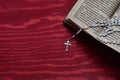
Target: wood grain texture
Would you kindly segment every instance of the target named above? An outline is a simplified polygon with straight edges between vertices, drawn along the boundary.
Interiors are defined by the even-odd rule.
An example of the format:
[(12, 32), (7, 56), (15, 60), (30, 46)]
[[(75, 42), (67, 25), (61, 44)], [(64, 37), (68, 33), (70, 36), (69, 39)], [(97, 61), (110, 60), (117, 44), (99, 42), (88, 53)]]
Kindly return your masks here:
[(65, 47), (63, 44), (67, 39), (70, 36), (76, 32), (71, 28), (64, 25), (63, 26), (63, 21), (65, 17), (71, 8), (74, 4), (76, 0), (1, 0), (0, 3), (0, 80), (119, 80), (120, 78), (120, 57), (117, 53), (106, 47), (102, 45), (92, 38), (86, 34), (82, 33), (77, 37), (72, 42), (73, 45), (70, 47), (70, 51), (66, 53), (65, 50), (64, 52)]

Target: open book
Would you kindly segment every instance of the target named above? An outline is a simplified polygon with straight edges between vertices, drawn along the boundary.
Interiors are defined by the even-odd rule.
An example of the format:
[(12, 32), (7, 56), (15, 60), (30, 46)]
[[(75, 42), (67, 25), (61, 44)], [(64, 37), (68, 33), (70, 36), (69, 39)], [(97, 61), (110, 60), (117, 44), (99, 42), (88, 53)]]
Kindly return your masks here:
[[(120, 42), (120, 32), (118, 31), (119, 32), (114, 32), (104, 37), (102, 37), (103, 41), (100, 39), (98, 39), (98, 37), (102, 32), (104, 29), (103, 27), (89, 28), (87, 28), (96, 22), (104, 21), (106, 19), (111, 19), (116, 18), (120, 19), (120, 0), (77, 0), (77, 2), (76, 3), (67, 16), (64, 21), (65, 23), (69, 24), (74, 27), (80, 29), (82, 29), (89, 34), (94, 38), (96, 39), (107, 46), (120, 53), (120, 44), (111, 43), (107, 42), (105, 44), (104, 40), (106, 40), (116, 42)], [(118, 27), (116, 28), (120, 29), (120, 26), (111, 26), (114, 28)]]

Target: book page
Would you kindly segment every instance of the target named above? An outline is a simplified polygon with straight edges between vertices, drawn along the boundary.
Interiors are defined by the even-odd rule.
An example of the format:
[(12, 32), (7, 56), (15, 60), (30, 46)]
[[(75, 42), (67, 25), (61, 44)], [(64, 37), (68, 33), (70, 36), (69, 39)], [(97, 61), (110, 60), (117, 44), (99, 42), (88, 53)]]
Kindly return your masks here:
[(119, 7), (116, 11), (114, 15), (111, 17), (114, 18), (120, 19), (120, 5)]
[(69, 16), (69, 19), (75, 23), (81, 27), (79, 28), (85, 28), (92, 25), (94, 23), (98, 21), (104, 20), (112, 17), (118, 7), (118, 6), (120, 2), (120, 0), (78, 0), (74, 8), (71, 12)]

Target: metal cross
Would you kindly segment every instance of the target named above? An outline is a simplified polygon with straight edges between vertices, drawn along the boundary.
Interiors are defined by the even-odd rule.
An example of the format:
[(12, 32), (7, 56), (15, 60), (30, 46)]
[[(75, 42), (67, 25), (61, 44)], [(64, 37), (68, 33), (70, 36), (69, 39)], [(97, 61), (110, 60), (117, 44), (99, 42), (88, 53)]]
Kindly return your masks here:
[(71, 40), (79, 34), (82, 30), (83, 29), (79, 29), (78, 31), (67, 40), (68, 41), (63, 44), (67, 47), (66, 48), (65, 51), (68, 52), (69, 45), (70, 47), (71, 45), (70, 40)]
[(71, 45), (71, 44), (69, 40), (65, 43), (64, 44), (66, 47), (65, 51), (68, 52), (69, 45), (70, 47)]

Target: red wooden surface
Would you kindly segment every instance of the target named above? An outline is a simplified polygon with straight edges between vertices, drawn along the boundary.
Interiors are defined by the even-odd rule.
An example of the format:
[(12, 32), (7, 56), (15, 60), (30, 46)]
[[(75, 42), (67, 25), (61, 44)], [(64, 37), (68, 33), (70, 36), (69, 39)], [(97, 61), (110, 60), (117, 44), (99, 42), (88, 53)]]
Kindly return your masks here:
[(82, 33), (72, 41), (72, 45), (69, 52), (67, 53), (64, 51), (65, 47), (63, 44), (75, 31), (69, 27), (63, 25), (63, 21), (65, 17), (75, 2), (77, 0), (0, 0), (0, 80), (119, 80), (120, 78), (120, 68), (120, 57), (117, 53), (106, 47), (102, 45), (89, 36), (84, 33)]

